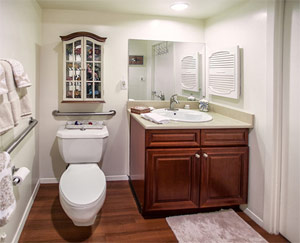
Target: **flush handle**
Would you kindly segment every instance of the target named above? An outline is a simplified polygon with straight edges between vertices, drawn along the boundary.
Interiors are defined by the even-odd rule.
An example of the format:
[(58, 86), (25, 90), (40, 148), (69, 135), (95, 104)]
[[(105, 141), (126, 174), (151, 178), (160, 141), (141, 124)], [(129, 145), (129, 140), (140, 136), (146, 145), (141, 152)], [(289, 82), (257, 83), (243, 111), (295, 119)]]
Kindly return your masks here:
[(196, 159), (197, 158), (200, 158), (200, 155), (199, 154), (195, 154)]
[(203, 157), (208, 158), (208, 155), (205, 153), (203, 153)]

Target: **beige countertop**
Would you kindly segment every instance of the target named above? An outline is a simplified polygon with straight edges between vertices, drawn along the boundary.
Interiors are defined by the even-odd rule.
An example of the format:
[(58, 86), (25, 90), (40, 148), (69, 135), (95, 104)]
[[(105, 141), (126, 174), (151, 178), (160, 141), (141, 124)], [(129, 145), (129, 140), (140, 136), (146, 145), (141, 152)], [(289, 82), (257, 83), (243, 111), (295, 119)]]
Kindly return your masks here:
[(139, 115), (138, 114), (130, 113), (131, 116), (140, 124), (146, 129), (202, 129), (229, 128), (253, 128), (253, 124), (245, 122), (226, 116), (220, 114), (215, 112), (208, 112), (208, 114), (212, 116), (213, 120), (206, 122), (193, 123), (191, 122), (182, 122), (170, 121), (169, 123), (165, 124), (157, 124), (147, 120), (143, 118)]

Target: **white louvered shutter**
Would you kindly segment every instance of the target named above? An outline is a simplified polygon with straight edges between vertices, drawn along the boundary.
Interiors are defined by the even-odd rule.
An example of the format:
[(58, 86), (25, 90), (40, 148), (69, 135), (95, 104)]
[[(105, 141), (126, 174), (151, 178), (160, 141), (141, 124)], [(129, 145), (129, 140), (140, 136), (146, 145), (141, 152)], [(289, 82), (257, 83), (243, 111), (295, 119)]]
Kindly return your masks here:
[(210, 52), (208, 56), (208, 93), (214, 95), (226, 97), (231, 98), (238, 99), (240, 95), (240, 63), (239, 46), (229, 49)]
[(193, 91), (198, 92), (199, 90), (199, 79), (198, 60), (198, 55), (197, 53), (194, 55), (188, 55), (181, 58), (181, 85), (182, 89), (189, 91)]

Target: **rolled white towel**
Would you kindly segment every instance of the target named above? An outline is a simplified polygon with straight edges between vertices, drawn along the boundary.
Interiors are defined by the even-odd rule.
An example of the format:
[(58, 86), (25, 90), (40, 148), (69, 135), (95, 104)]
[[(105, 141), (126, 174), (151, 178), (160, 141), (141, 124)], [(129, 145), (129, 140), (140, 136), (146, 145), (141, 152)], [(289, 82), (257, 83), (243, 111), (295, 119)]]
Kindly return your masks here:
[(6, 59), (1, 59), (7, 62), (11, 65), (14, 78), (15, 84), (17, 88), (23, 88), (28, 87), (32, 85), (30, 80), (26, 72), (25, 71), (23, 66), (21, 62), (18, 61), (13, 59), (9, 59), (5, 58)]
[(169, 123), (170, 119), (165, 117), (158, 114), (152, 113), (145, 113), (141, 114), (141, 118), (142, 117), (145, 119), (158, 124), (165, 124)]
[(12, 175), (12, 171), (9, 154), (7, 152), (4, 152), (0, 153), (0, 227), (5, 225), (8, 221), (9, 216), (12, 214), (15, 209), (16, 206), (16, 202), (15, 197), (13, 191)]

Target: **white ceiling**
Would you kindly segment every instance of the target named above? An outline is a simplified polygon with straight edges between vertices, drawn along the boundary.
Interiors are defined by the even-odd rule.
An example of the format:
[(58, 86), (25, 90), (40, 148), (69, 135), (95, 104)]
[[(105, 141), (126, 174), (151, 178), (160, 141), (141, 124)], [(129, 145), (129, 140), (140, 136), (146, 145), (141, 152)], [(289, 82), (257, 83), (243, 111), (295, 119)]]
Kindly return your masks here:
[[(186, 0), (188, 1), (180, 0), (111, 0), (37, 0), (42, 9), (54, 9), (75, 10), (98, 11), (113, 12), (117, 13), (132, 14), (167, 16), (190, 18), (203, 19), (209, 18), (237, 5), (247, 0)], [(185, 2), (189, 3), (190, 7), (182, 12), (176, 12), (170, 9), (170, 5), (175, 2)]]

